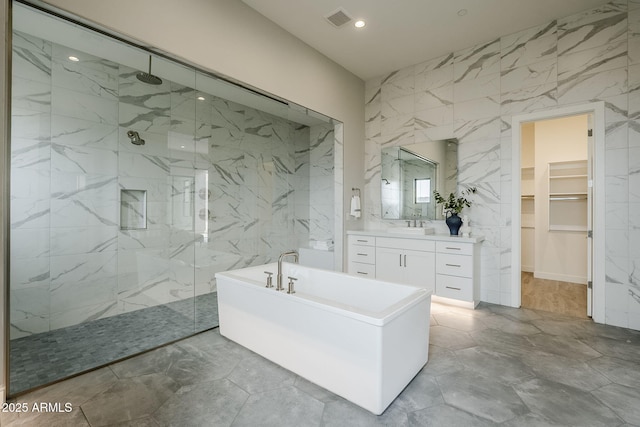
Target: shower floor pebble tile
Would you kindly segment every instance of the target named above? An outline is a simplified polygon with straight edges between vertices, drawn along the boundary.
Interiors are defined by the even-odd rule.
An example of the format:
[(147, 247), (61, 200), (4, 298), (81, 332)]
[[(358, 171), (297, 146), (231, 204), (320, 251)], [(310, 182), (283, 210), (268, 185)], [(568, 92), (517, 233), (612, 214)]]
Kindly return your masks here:
[[(165, 344), (206, 329), (216, 327), (218, 323), (217, 314), (217, 297), (215, 293), (195, 297), (199, 309), (197, 322), (193, 318), (194, 298), (139, 310), (115, 316), (21, 338), (10, 341), (10, 365), (11, 393), (15, 394), (38, 386), (62, 379)], [(205, 316), (199, 311), (206, 311)]]
[[(1, 427), (78, 426), (261, 426), (457, 426), (592, 425), (617, 426), (637, 424), (640, 419), (640, 395), (633, 386), (639, 370), (640, 332), (595, 324), (586, 319), (579, 321), (540, 311), (527, 311), (482, 303), (475, 312), (433, 303), (432, 311), (441, 315), (447, 326), (437, 324), (437, 314), (432, 320), (438, 339), (431, 342), (429, 362), (382, 415), (376, 416), (330, 392), (303, 379), (221, 336), (217, 328), (68, 380), (16, 397), (14, 403), (70, 402), (74, 409), (68, 413), (1, 413)], [(607, 381), (575, 381), (569, 372), (557, 378), (541, 375), (539, 360), (543, 360), (550, 371), (565, 369), (568, 363), (583, 364), (607, 377)], [(485, 327), (468, 329), (469, 323), (451, 321), (454, 315), (481, 318)], [(567, 338), (579, 352), (569, 361), (566, 345), (558, 350), (558, 342)], [(526, 335), (502, 331), (499, 327), (512, 322), (521, 325)], [(578, 328), (581, 338), (572, 338)], [(448, 337), (458, 344), (449, 345)], [(541, 358), (524, 357), (536, 354)]]

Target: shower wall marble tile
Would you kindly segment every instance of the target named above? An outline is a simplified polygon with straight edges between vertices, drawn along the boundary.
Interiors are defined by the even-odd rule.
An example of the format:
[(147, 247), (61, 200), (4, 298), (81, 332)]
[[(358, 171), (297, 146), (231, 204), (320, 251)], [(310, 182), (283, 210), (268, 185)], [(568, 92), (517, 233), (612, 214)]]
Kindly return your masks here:
[[(69, 62), (70, 49), (17, 32), (14, 38), (14, 76), (12, 121), (11, 258), (11, 339), (200, 295), (215, 291), (215, 272), (274, 261), (281, 251), (308, 245), (310, 239), (333, 240), (334, 230), (334, 148), (336, 142), (333, 125), (308, 127), (195, 90), (197, 75), (191, 87), (166, 80), (156, 87), (136, 80), (137, 70), (83, 53), (82, 62)], [(121, 190), (145, 190), (146, 214), (128, 197), (121, 200)], [(136, 217), (140, 228), (122, 228), (121, 209)], [(146, 145), (132, 145), (126, 133), (130, 130), (138, 131)]]
[(50, 251), (49, 228), (51, 217), (50, 195), (51, 187), (51, 89), (52, 43), (19, 33), (14, 35), (13, 74), (17, 76), (13, 93), (12, 128), (12, 147), (11, 160), (13, 166), (11, 184), (11, 226), (12, 232), (11, 247), (12, 251), (11, 276), (12, 291), (10, 297), (12, 330), (17, 336), (49, 330), (51, 280), (49, 256)]
[(475, 232), (485, 235), (482, 251), (481, 297), (485, 302), (510, 304), (511, 256), (511, 120), (514, 115), (552, 108), (602, 100), (605, 104), (606, 138), (605, 145), (606, 203), (606, 323), (640, 330), (640, 214), (640, 198), (637, 190), (640, 186), (640, 143), (640, 3), (636, 0), (620, 0), (530, 29), (489, 41), (367, 81), (365, 89), (365, 220), (368, 227), (385, 228), (393, 224), (380, 218), (380, 149), (386, 146), (403, 145), (429, 140), (455, 137), (459, 139), (459, 183), (461, 188), (476, 186), (479, 190), (468, 213)]
[[(309, 240), (324, 241), (334, 241), (334, 235), (334, 157), (335, 135), (333, 125), (315, 125), (310, 128), (309, 145), (309, 159), (306, 166), (308, 170), (309, 182), (308, 194), (309, 200), (301, 216), (309, 218), (309, 236), (306, 241), (300, 242), (300, 246), (306, 246)], [(302, 174), (306, 175), (307, 171), (301, 169)]]

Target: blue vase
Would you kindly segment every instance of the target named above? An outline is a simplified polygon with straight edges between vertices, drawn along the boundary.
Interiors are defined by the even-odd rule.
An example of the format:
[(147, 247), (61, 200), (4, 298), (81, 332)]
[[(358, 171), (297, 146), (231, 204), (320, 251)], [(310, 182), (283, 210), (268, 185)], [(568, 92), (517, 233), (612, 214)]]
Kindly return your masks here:
[(447, 217), (445, 221), (450, 231), (450, 235), (458, 235), (459, 230), (462, 225), (462, 220), (458, 215), (457, 213), (452, 213), (451, 215)]

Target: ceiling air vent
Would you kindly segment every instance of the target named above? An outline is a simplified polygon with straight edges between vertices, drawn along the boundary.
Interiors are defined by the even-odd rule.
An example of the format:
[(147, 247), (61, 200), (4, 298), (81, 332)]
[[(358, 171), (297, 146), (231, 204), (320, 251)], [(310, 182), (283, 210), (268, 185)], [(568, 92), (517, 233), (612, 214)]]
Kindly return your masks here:
[(333, 12), (325, 17), (329, 23), (338, 28), (351, 21), (352, 17), (342, 8), (339, 8)]

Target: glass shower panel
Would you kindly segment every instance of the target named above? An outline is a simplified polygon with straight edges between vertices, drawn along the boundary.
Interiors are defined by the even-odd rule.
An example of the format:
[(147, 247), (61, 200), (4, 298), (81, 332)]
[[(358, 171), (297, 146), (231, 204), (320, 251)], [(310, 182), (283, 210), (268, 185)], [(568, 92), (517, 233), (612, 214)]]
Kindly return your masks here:
[[(334, 168), (341, 163), (341, 130), (336, 134), (332, 120), (191, 68), (165, 57), (154, 55), (67, 21), (14, 2), (11, 199), (9, 391), (11, 395), (89, 370), (218, 325), (215, 273), (275, 261), (282, 251), (301, 248), (331, 251), (341, 196), (341, 171)], [(342, 259), (339, 247), (335, 259)]]
[[(138, 77), (141, 70), (148, 71), (148, 54), (123, 45), (114, 50), (112, 40), (16, 3), (14, 9), (11, 166), (10, 337), (9, 374), (11, 394), (49, 383), (193, 334), (195, 330), (195, 236), (201, 232), (196, 212), (198, 205), (195, 183), (203, 178), (196, 168), (195, 70), (154, 57), (152, 73), (158, 75), (162, 82), (155, 86)], [(57, 42), (56, 35), (71, 31), (78, 46)], [(87, 51), (87, 38), (96, 49)]]
[[(146, 313), (133, 328), (139, 336), (151, 332), (156, 346), (192, 334), (194, 330), (194, 155), (194, 108), (195, 100), (193, 96), (194, 70), (179, 66), (161, 58), (153, 57), (151, 73), (161, 80), (141, 78), (139, 69), (120, 64), (119, 81), (119, 148), (118, 183), (121, 191), (145, 190), (146, 196), (147, 229), (128, 229), (120, 226), (118, 245), (119, 286), (119, 308), (122, 313)], [(136, 132), (145, 143), (140, 144), (130, 137), (131, 132)]]
[(214, 218), (212, 208), (214, 194), (210, 186), (209, 177), (213, 162), (213, 153), (215, 146), (212, 141), (213, 123), (213, 88), (202, 87), (203, 81), (211, 81), (211, 78), (197, 72), (195, 76), (195, 82), (193, 95), (195, 102), (194, 109), (195, 113), (194, 134), (195, 169), (194, 180), (194, 232), (194, 259), (195, 327), (198, 332), (218, 325), (217, 302), (217, 295), (215, 285), (215, 265), (216, 255), (211, 246), (209, 235)]

